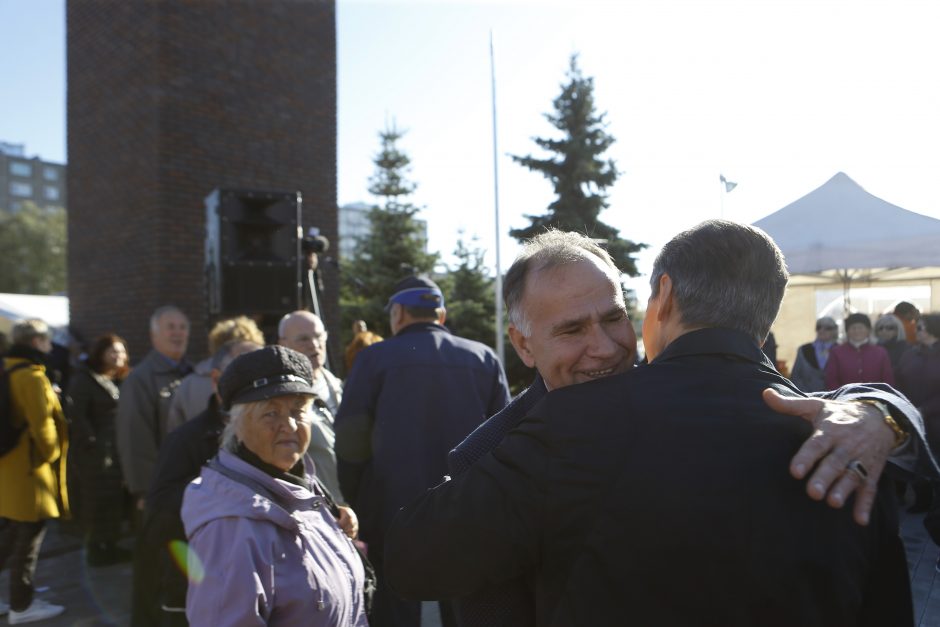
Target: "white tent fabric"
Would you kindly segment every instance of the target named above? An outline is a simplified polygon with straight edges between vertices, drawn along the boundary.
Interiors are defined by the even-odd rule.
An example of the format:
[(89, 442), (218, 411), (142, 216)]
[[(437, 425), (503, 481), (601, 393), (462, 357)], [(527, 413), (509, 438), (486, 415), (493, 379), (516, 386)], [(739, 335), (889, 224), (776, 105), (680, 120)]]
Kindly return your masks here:
[(870, 194), (844, 173), (839, 172), (823, 185), (794, 202), (754, 223), (773, 237), (785, 255), (790, 275), (808, 275), (794, 278), (791, 284), (845, 283), (860, 279), (867, 281), (926, 279), (940, 276), (940, 220), (906, 210)]
[(0, 331), (8, 333), (14, 323), (26, 318), (38, 318), (44, 320), (51, 328), (64, 329), (69, 325), (69, 302), (67, 296), (53, 296), (0, 293)]

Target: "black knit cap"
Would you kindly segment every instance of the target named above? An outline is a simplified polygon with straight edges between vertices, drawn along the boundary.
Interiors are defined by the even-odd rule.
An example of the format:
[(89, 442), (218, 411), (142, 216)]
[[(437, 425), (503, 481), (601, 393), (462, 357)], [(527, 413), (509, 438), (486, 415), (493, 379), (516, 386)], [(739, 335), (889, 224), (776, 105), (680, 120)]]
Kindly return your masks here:
[(261, 349), (240, 355), (233, 360), (224, 371), (218, 382), (218, 390), (224, 410), (229, 410), (233, 404), (237, 404), (264, 400), (281, 396), (296, 394), (315, 395), (312, 387), (313, 373), (310, 361), (304, 354), (282, 346), (268, 346)]

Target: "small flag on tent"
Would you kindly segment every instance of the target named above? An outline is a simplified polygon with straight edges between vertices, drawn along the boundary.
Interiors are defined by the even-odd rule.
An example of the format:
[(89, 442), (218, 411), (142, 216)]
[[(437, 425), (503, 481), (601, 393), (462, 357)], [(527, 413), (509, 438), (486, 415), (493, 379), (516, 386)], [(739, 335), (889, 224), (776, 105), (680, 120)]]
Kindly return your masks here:
[(725, 192), (731, 192), (738, 184), (735, 182), (728, 181), (722, 173), (720, 176), (720, 182), (725, 186)]

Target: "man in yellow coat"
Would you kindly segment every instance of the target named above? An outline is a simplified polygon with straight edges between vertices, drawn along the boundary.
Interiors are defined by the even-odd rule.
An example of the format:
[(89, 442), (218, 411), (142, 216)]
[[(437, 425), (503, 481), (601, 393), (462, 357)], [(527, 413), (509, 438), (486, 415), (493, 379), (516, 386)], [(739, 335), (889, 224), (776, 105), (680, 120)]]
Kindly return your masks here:
[(0, 601), (0, 613), (9, 612), (9, 624), (20, 624), (42, 620), (62, 613), (65, 608), (34, 597), (33, 579), (47, 519), (68, 516), (65, 471), (68, 442), (66, 422), (57, 396), (45, 374), (44, 357), (52, 349), (48, 326), (40, 320), (32, 319), (14, 325), (12, 333), (13, 344), (4, 360), (4, 370), (9, 373), (10, 417), (13, 426), (22, 428), (15, 447), (0, 458), (0, 568), (10, 566), (10, 592), (9, 605)]

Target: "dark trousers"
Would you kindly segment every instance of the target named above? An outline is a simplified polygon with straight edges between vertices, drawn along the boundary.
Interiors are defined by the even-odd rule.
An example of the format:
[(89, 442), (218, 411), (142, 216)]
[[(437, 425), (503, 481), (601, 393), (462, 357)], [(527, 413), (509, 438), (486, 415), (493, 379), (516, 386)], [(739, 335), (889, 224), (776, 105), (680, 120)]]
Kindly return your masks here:
[(933, 495), (932, 506), (926, 515), (923, 523), (930, 536), (935, 543), (940, 544), (940, 481), (932, 481)]
[(23, 611), (32, 604), (34, 590), (33, 581), (41, 545), (45, 534), (45, 521), (29, 522), (15, 521), (0, 517), (0, 570), (8, 564), (10, 569), (10, 608), (15, 611)]
[(188, 623), (184, 612), (165, 611), (165, 605), (177, 609), (185, 607), (188, 580), (172, 559), (168, 548), (171, 541), (186, 539), (178, 512), (157, 511), (145, 516), (143, 525), (138, 535), (134, 553), (131, 622), (131, 627), (185, 627)]
[(927, 479), (917, 478), (911, 484), (915, 497), (915, 501), (911, 508), (912, 510), (921, 512), (928, 511), (933, 507), (933, 486), (931, 481)]

